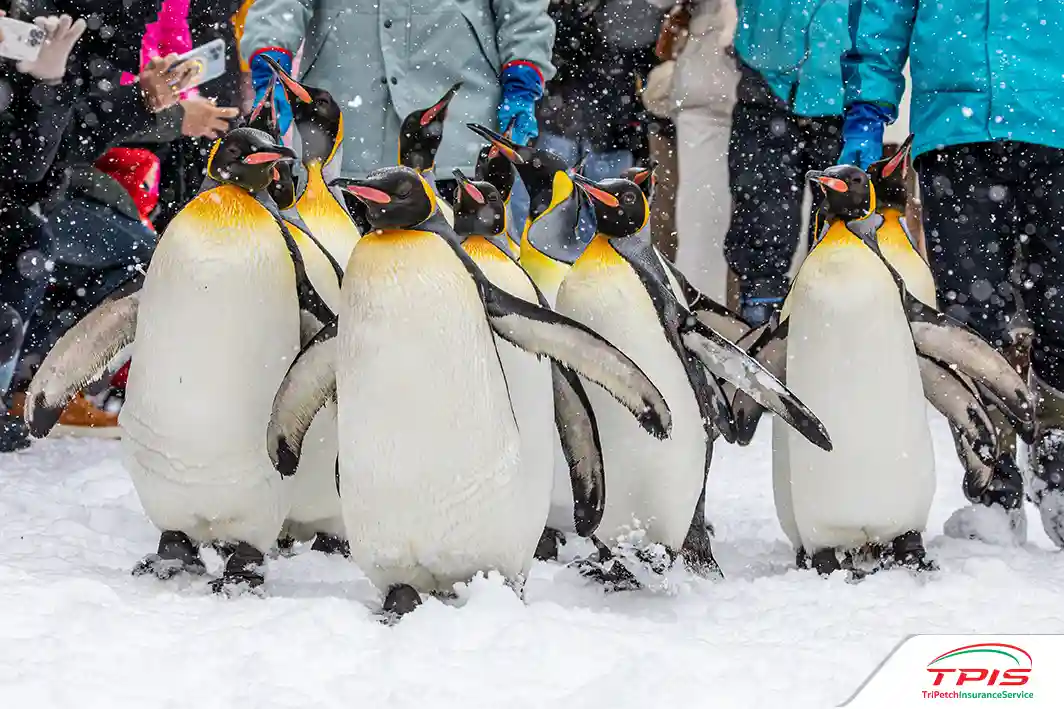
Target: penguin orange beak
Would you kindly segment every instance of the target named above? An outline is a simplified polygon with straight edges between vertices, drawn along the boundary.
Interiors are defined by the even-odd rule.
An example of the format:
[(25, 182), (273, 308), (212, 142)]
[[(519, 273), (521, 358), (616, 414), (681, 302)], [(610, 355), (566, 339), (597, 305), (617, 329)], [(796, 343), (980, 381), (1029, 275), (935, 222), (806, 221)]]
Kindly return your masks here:
[(342, 178), (333, 181), (331, 184), (339, 184), (346, 190), (365, 203), (382, 204), (389, 204), (392, 200), (388, 193), (357, 180), (347, 180)]
[(574, 183), (589, 197), (609, 207), (615, 208), (619, 206), (619, 200), (612, 194), (604, 190), (594, 182), (579, 174), (574, 174), (571, 176)]
[(294, 157), (289, 149), (283, 148), (285, 152), (269, 151), (259, 151), (246, 155), (241, 161), (247, 165), (258, 165), (278, 162), (287, 159), (291, 159)]
[(471, 123), (466, 126), (478, 135), (487, 140), (515, 165), (523, 164), (526, 161), (518, 153), (519, 146), (509, 138), (481, 125)]
[(638, 185), (642, 185), (647, 179), (651, 179), (652, 183), (655, 175), (655, 172), (659, 164), (656, 160), (652, 160), (649, 164), (647, 168), (635, 174), (633, 181)]
[(431, 107), (425, 110), (422, 115), (420, 120), (420, 124), (423, 128), (436, 120), (441, 114), (445, 114), (446, 110), (458, 91), (462, 86), (464, 82), (458, 82), (450, 88), (441, 100)]
[(903, 166), (903, 177), (907, 169), (911, 156), (911, 151), (914, 138), (914, 134), (910, 134), (906, 139), (899, 150), (882, 169), (882, 177), (889, 177), (899, 166)]
[(463, 174), (461, 170), (456, 168), (453, 173), (463, 190), (468, 195), (478, 204), (483, 205), (487, 204), (487, 200), (479, 189)]
[(826, 188), (841, 193), (848, 192), (848, 186), (843, 180), (825, 175), (824, 172), (813, 170), (806, 173), (806, 177), (807, 181), (813, 181), (817, 182)]
[(304, 87), (297, 82), (274, 60), (266, 54), (261, 54), (262, 58), (266, 61), (275, 75), (281, 82), (286, 90), (290, 92), (303, 103), (311, 103), (314, 101)]

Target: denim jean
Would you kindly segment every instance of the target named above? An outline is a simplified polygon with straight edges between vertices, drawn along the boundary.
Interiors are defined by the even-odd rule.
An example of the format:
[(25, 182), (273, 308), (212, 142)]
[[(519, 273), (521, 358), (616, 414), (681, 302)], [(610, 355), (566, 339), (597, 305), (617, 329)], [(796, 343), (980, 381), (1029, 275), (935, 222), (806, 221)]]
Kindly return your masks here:
[[(50, 215), (44, 247), (49, 269), (47, 278), (38, 280), (26, 290), (23, 305), (28, 325), (21, 352), (17, 376), (27, 378), (63, 333), (101, 303), (110, 294), (137, 274), (137, 266), (148, 263), (156, 243), (157, 236), (142, 223), (89, 198), (72, 198)], [(12, 384), (11, 362), (0, 367), (0, 387), (6, 392)]]
[[(591, 150), (585, 140), (574, 140), (547, 132), (541, 132), (536, 143), (537, 148), (551, 151), (559, 156), (570, 166), (575, 165), (586, 152), (590, 151), (583, 172), (588, 179), (597, 180), (620, 177), (623, 172), (634, 165), (634, 157), (630, 151), (624, 150), (598, 152)], [(529, 198), (525, 188), (518, 178), (512, 190), (511, 207), (514, 221), (522, 230), (529, 211)], [(582, 202), (580, 219), (578, 228), (582, 243), (588, 243), (595, 234), (594, 214)]]

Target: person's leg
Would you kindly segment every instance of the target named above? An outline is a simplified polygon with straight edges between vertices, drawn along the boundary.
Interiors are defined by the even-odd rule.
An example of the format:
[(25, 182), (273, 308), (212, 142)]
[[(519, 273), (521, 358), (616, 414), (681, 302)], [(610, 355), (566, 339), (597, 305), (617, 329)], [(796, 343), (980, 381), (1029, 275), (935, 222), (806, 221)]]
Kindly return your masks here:
[(732, 214), (732, 199), (729, 183), (728, 148), (731, 135), (731, 114), (707, 108), (682, 110), (676, 119), (679, 166), (682, 177), (677, 186), (676, 211), (678, 238), (676, 264), (694, 286), (707, 296), (720, 303), (726, 303), (729, 266), (725, 259), (725, 240)]
[[(1016, 312), (1015, 289), (1010, 282), (1017, 236), (1014, 212), (1017, 196), (1017, 180), (1008, 156), (996, 143), (953, 146), (920, 156), (917, 161), (923, 205), (923, 219), (930, 264), (937, 288), (940, 309), (972, 327), (995, 347), (1005, 351), (1012, 343), (1011, 328)], [(1024, 538), (1022, 480), (1015, 462), (1015, 432), (996, 408), (992, 414), (997, 430), (1000, 453), (990, 490), (973, 503), (1006, 510), (1007, 524), (1016, 538)], [(966, 537), (977, 536), (991, 542), (981, 513), (969, 513), (967, 508), (954, 515), (945, 527), (948, 535)]]
[(679, 180), (676, 130), (674, 124), (659, 119), (652, 124), (648, 137), (651, 160), (655, 161), (659, 164), (656, 172), (657, 180), (654, 202), (651, 206), (651, 227), (652, 241), (667, 259), (675, 262), (677, 249), (676, 192)]
[(1026, 178), (1020, 186), (1019, 217), (1022, 233), (1028, 237), (1026, 273), (1032, 285), (1024, 300), (1035, 335), (1031, 355), (1031, 377), (1036, 396), (1036, 440), (1031, 452), (1030, 460), (1033, 477), (1030, 490), (1031, 498), (1039, 508), (1046, 533), (1059, 546), (1064, 548), (1064, 150), (1035, 146), (1020, 145), (1018, 149), (1020, 170)]
[[(796, 187), (799, 194), (804, 194), (808, 187), (804, 177), (807, 171), (815, 169), (824, 169), (837, 163), (842, 147), (842, 118), (835, 116), (800, 118), (801, 139), (800, 146), (802, 154), (801, 166), (796, 176), (798, 180)], [(815, 213), (821, 205), (818, 190), (813, 193), (807, 233), (807, 245), (812, 245), (817, 235), (812, 233), (815, 223)]]
[(781, 305), (789, 286), (788, 272), (799, 240), (802, 194), (794, 188), (801, 178), (799, 171), (801, 160), (796, 119), (773, 94), (760, 76), (745, 69), (738, 88), (738, 101), (733, 114), (728, 155), (729, 178), (732, 197), (732, 218), (725, 242), (725, 256), (740, 280), (740, 307), (744, 318), (755, 325), (765, 322)]

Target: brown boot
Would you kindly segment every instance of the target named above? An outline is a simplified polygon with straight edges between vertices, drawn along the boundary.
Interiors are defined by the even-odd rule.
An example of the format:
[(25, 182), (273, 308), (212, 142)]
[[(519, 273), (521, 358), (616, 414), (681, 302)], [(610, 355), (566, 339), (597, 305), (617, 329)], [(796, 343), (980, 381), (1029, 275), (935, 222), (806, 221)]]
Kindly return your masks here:
[[(101, 409), (96, 406), (82, 394), (78, 394), (63, 411), (53, 432), (54, 436), (120, 438), (120, 430), (118, 424), (118, 415)], [(25, 393), (12, 394), (12, 405), (9, 410), (19, 416), (24, 416)]]

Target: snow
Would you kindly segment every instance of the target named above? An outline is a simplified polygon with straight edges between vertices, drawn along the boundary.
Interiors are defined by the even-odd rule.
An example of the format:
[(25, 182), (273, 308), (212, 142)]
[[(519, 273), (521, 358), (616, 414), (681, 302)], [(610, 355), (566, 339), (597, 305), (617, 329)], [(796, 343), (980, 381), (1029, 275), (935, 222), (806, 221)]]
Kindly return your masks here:
[[(130, 568), (158, 542), (121, 467), (118, 442), (94, 440), (49, 440), (0, 460), (0, 705), (83, 709), (135, 707), (326, 707), (541, 708), (563, 702), (571, 709), (702, 706), (709, 697), (714, 708), (761, 706), (828, 707), (842, 703), (899, 640), (911, 633), (1063, 633), (1059, 590), (1064, 587), (1064, 559), (1043, 534), (1037, 513), (1030, 507), (1029, 544), (1015, 549), (941, 537), (943, 522), (963, 502), (960, 471), (945, 423), (935, 415), (932, 424), (939, 464), (939, 485), (928, 535), (930, 553), (943, 568), (936, 576), (917, 578), (902, 570), (878, 573), (855, 585), (796, 570), (773, 510), (767, 424), (749, 449), (719, 445), (710, 481), (709, 515), (716, 528), (715, 550), (727, 579), (716, 583), (681, 576), (668, 591), (604, 594), (566, 567), (536, 563), (523, 605), (496, 579), (479, 579), (460, 592), (459, 608), (432, 600), (392, 628), (378, 624), (369, 607), (376, 593), (352, 563), (306, 551), (271, 563), (264, 597), (214, 598), (203, 579), (164, 581), (130, 577)], [(218, 571), (218, 557), (208, 554), (208, 568)]]

